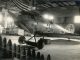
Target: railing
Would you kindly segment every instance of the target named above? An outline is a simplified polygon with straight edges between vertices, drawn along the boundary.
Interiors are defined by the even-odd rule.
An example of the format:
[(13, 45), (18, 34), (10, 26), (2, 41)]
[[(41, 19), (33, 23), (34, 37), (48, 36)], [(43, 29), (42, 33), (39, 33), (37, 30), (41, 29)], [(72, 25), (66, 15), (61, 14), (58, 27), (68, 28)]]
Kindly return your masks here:
[(9, 58), (13, 59), (16, 58), (20, 60), (47, 60), (51, 60), (51, 58), (50, 54), (48, 54), (47, 59), (44, 58), (44, 55), (39, 52), (37, 52), (33, 49), (28, 48), (27, 50), (26, 47), (27, 46), (23, 46), (14, 44), (13, 45), (11, 39), (8, 40), (8, 43), (6, 38), (1, 39), (3, 38), (0, 36), (0, 48), (3, 53), (2, 54), (2, 58)]

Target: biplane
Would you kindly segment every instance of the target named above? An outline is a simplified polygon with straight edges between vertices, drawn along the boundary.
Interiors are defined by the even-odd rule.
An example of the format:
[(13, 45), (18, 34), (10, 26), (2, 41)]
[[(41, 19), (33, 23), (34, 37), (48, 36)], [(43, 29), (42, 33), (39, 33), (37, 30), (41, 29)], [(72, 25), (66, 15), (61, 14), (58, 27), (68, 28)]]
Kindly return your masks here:
[[(51, 37), (57, 37), (57, 36), (60, 37), (60, 36), (68, 35), (69, 36), (79, 35), (77, 33), (80, 33), (79, 29), (78, 30), (76, 24), (74, 24), (72, 20), (70, 21), (70, 20), (67, 20), (67, 17), (64, 17), (64, 19), (62, 19), (62, 21), (60, 20), (58, 21), (58, 23), (55, 23), (55, 21), (54, 20), (51, 20), (51, 21), (47, 21), (48, 19), (46, 20), (42, 18), (42, 15), (41, 15), (42, 14), (41, 11), (43, 11), (45, 6), (45, 10), (47, 9), (48, 6), (52, 7), (53, 5), (52, 4), (56, 4), (60, 9), (56, 9), (55, 5), (54, 5), (53, 9), (54, 8), (52, 11), (55, 9), (54, 13), (56, 11), (57, 12), (56, 10), (60, 10), (60, 11), (63, 11), (64, 10), (66, 12), (69, 7), (68, 8), (66, 8), (66, 11), (65, 8), (64, 8), (65, 6), (67, 7), (68, 6), (70, 5), (70, 6), (75, 6), (75, 4), (72, 3), (78, 3), (78, 2), (75, 2), (73, 1), (73, 2), (68, 2), (68, 1), (59, 1), (59, 2), (58, 1), (53, 1), (53, 0), (50, 1), (53, 1), (53, 2), (49, 2), (50, 0), (48, 2), (49, 2), (49, 4), (48, 3), (46, 3), (46, 0), (43, 1), (43, 0), (38, 1), (36, 0), (36, 3), (38, 2), (38, 3), (40, 3), (40, 4), (38, 5), (38, 7), (37, 6), (35, 7), (32, 6), (31, 5), (30, 6), (26, 4), (25, 1), (27, 1), (27, 0), (24, 0), (24, 1), (23, 0), (12, 0), (13, 3), (14, 3), (14, 5), (21, 10), (19, 11), (19, 14), (16, 16), (16, 14), (15, 13), (13, 14), (11, 10), (7, 8), (8, 9), (8, 12), (14, 18), (14, 22), (20, 28), (26, 31), (27, 32), (31, 33), (31, 34), (33, 34), (34, 36), (33, 36), (30, 39), (28, 39), (28, 41), (26, 41), (24, 36), (22, 36), (19, 38), (19, 43), (22, 43), (23, 44), (24, 43), (28, 44), (29, 45), (37, 47), (37, 48), (42, 49), (44, 47), (45, 44), (48, 44), (49, 39), (44, 39), (45, 36), (50, 37), (51, 36)], [(69, 11), (70, 10), (69, 12), (66, 13), (69, 13), (71, 15), (71, 13), (74, 13), (72, 11), (73, 8), (75, 8), (75, 7), (73, 7), (72, 8), (70, 7)], [(36, 36), (42, 36), (42, 38), (39, 39), (38, 42), (36, 42)], [(32, 42), (30, 41), (32, 38), (34, 38), (35, 42)], [(40, 6), (39, 5), (41, 4), (42, 7), (41, 8), (43, 8), (43, 10), (40, 9)], [(33, 0), (30, 0), (31, 3)], [(78, 28), (80, 24), (78, 24)], [(43, 2), (45, 2), (45, 4)], [(34, 6), (38, 4), (36, 4)], [(62, 8), (60, 8), (60, 7), (62, 7)], [(62, 10), (60, 10), (60, 9), (62, 9)], [(61, 22), (60, 24), (59, 22)], [(65, 14), (65, 13), (62, 13)], [(61, 6), (61, 5), (63, 5)], [(40, 2), (41, 2), (41, 3)], [(80, 3), (79, 3), (80, 4)], [(37, 7), (37, 8), (36, 7)], [(12, 9), (13, 10), (13, 9)], [(40, 10), (41, 10), (41, 11)], [(76, 10), (77, 11), (77, 10)], [(40, 11), (40, 12), (39, 11)], [(45, 11), (44, 11), (45, 12)]]

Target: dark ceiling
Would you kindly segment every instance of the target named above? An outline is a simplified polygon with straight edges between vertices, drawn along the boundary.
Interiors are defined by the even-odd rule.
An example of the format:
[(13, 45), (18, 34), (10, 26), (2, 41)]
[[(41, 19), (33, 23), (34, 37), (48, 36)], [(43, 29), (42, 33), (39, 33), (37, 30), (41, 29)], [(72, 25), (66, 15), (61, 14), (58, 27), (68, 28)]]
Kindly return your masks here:
[(65, 1), (55, 0), (0, 0), (1, 4), (4, 4), (6, 2), (9, 4), (7, 5), (12, 4), (13, 6), (12, 2), (18, 7), (20, 6), (18, 6), (19, 4), (22, 8), (22, 6), (26, 7), (31, 6), (35, 6), (39, 8), (39, 7), (43, 8), (42, 7), (46, 8), (53, 7), (58, 7), (71, 6), (80, 6), (80, 1), (76, 1), (78, 0), (74, 1), (73, 0), (71, 1), (72, 0), (68, 1), (64, 0)]
[(44, 12), (50, 10), (51, 11), (52, 9), (52, 12), (55, 8), (58, 9), (56, 8), (60, 9), (58, 8), (63, 9), (67, 9), (65, 8), (69, 9), (73, 8), (72, 9), (76, 7), (79, 7), (80, 5), (80, 1), (76, 0), (72, 1), (74, 0), (66, 0), (68, 1), (64, 0), (65, 1), (57, 0), (0, 0), (0, 6), (1, 8), (4, 7), (10, 10), (17, 11), (23, 11), (27, 12), (31, 11), (29, 12), (33, 11), (36, 12), (40, 14), (42, 12)]

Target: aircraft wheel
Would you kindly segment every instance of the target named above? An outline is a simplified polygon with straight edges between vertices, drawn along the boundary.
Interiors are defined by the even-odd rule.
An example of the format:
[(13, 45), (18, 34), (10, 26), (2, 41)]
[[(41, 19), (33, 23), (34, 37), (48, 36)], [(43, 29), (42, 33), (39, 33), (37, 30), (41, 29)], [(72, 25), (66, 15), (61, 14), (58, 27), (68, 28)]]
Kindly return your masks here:
[(42, 49), (44, 47), (45, 43), (40, 43), (42, 44), (38, 44), (38, 49)]
[(38, 49), (42, 49), (43, 48), (45, 44), (43, 40), (44, 39), (40, 39), (37, 44)]
[(24, 36), (20, 36), (18, 40), (19, 43), (22, 44), (24, 43), (25, 37)]

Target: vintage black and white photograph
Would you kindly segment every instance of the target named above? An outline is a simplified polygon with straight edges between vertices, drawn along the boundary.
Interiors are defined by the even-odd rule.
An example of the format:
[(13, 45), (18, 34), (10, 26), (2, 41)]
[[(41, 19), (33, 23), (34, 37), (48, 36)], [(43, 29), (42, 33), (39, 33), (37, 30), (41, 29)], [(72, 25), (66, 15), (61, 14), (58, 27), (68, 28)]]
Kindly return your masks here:
[(80, 60), (80, 0), (0, 0), (0, 60)]

